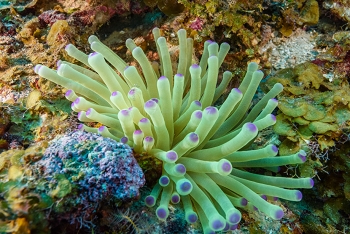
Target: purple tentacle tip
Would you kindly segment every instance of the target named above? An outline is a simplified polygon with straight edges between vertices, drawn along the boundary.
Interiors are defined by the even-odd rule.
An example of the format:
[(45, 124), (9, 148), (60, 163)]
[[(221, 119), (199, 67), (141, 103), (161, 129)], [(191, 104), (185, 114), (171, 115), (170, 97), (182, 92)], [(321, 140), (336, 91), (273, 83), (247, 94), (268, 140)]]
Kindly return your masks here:
[(34, 72), (37, 73), (38, 73), (40, 69), (40, 68), (43, 66), (39, 64), (34, 67)]
[(142, 131), (140, 130), (135, 130), (134, 133), (136, 135), (142, 134)]
[(237, 88), (233, 88), (234, 91), (240, 94), (242, 94), (241, 90)]
[(187, 220), (191, 223), (195, 223), (198, 219), (198, 218), (197, 214), (193, 212), (194, 213), (189, 214), (187, 218)]
[(230, 215), (229, 220), (230, 223), (234, 224), (238, 223), (241, 219), (241, 215), (238, 213), (234, 213)]
[(148, 121), (148, 119), (146, 118), (142, 118), (139, 122), (143, 123), (147, 123)]
[(242, 197), (241, 204), (242, 206), (246, 206), (248, 203), (247, 199), (243, 198)]
[(98, 129), (99, 132), (103, 132), (105, 130), (105, 126), (100, 126)]
[(125, 109), (121, 110), (120, 113), (124, 116), (129, 116), (129, 110)]
[(128, 138), (124, 136), (124, 138), (123, 136), (120, 140), (121, 143), (126, 144), (128, 142)]
[(65, 94), (66, 98), (67, 97), (71, 95), (73, 91), (71, 90), (67, 90), (67, 92)]
[(90, 53), (89, 56), (90, 57), (92, 57), (98, 54), (97, 52), (92, 52), (94, 53)]
[(168, 185), (170, 181), (168, 176), (162, 176), (161, 178), (160, 176), (159, 182), (161, 186), (167, 186)]
[(118, 95), (118, 91), (113, 91), (115, 92), (112, 92), (111, 96), (117, 96)]
[(212, 227), (214, 230), (218, 230), (222, 229), (225, 225), (226, 224), (219, 220), (214, 220), (212, 223)]
[(248, 130), (252, 132), (256, 132), (258, 130), (255, 124), (251, 123), (247, 123), (246, 126)]
[(157, 103), (153, 100), (150, 100), (145, 103), (145, 108), (151, 108), (155, 106), (156, 104)]
[(271, 119), (274, 121), (276, 121), (276, 116), (272, 114), (270, 114)]
[(195, 143), (196, 142), (198, 142), (199, 138), (197, 134), (193, 132), (194, 133), (190, 133), (189, 137), (191, 141)]
[(182, 164), (177, 164), (175, 168), (175, 169), (178, 173), (185, 174), (186, 172), (186, 167)]
[(310, 186), (313, 187), (314, 185), (314, 181), (311, 177), (310, 179)]
[(271, 98), (273, 99), (269, 99), (274, 102), (278, 102), (278, 100), (274, 98)]
[(181, 77), (182, 79), (183, 75), (184, 74), (179, 73), (175, 75), (178, 77)]
[(147, 206), (153, 206), (155, 203), (155, 198), (152, 196), (150, 195), (145, 198), (145, 202)]
[(176, 161), (178, 158), (178, 156), (176, 152), (172, 151), (168, 152), (167, 152), (166, 156), (169, 160), (174, 161)]
[(149, 136), (147, 136), (143, 139), (147, 142), (153, 142), (153, 137)]
[(200, 108), (202, 106), (200, 102), (201, 101), (196, 100), (195, 102), (194, 100), (195, 105), (199, 106)]
[(224, 162), (221, 167), (224, 172), (230, 172), (232, 170), (232, 166), (231, 163), (227, 162)]
[(85, 115), (86, 113), (86, 116), (90, 115), (92, 111), (92, 109), (90, 108), (86, 111)]
[(203, 118), (202, 117), (202, 111), (196, 111), (195, 113), (195, 117), (199, 119)]
[(230, 230), (236, 230), (238, 226), (238, 224), (235, 224), (230, 226)]
[(225, 232), (229, 230), (230, 226), (228, 222), (226, 222), (225, 228), (221, 231), (224, 232)]
[(210, 106), (206, 108), (205, 107), (205, 112), (208, 114), (216, 114), (218, 112), (217, 108)]
[(307, 161), (306, 160), (306, 156), (302, 154), (299, 153), (298, 156), (302, 161), (303, 162)]
[(68, 44), (65, 46), (65, 50), (69, 50), (69, 48), (73, 46), (72, 44)]
[(135, 89), (133, 88), (131, 89), (130, 90), (128, 94), (130, 95), (134, 95), (135, 93)]
[(161, 78), (160, 76), (158, 80), (164, 80), (169, 79), (165, 76), (161, 76)]
[(274, 145), (271, 146), (273, 147), (271, 147), (274, 152), (277, 153), (278, 151), (278, 147)]
[(275, 219), (279, 220), (280, 219), (284, 216), (284, 214), (283, 210), (279, 210), (277, 211), (276, 211), (275, 215)]
[[(81, 116), (83, 112), (81, 111), (79, 111), (77, 115), (78, 120)], [(73, 103), (72, 102), (72, 104), (73, 104)]]
[(156, 210), (157, 216), (158, 218), (162, 219), (166, 219), (167, 217), (167, 211), (164, 209), (166, 208), (160, 207)]
[(177, 194), (173, 195), (171, 198), (171, 202), (175, 204), (176, 204), (180, 202), (180, 196)]
[(192, 184), (188, 181), (184, 181), (186, 182), (183, 182), (180, 186), (181, 191), (186, 192), (190, 191), (192, 188)]
[(298, 201), (302, 200), (302, 196), (303, 197), (301, 192), (300, 191), (296, 191), (296, 195), (295, 193), (296, 197), (297, 201)]
[(265, 195), (261, 195), (261, 199), (262, 197), (266, 202), (267, 200), (267, 196)]
[(198, 64), (194, 64), (190, 67), (194, 69), (200, 68), (199, 67), (199, 65)]
[(79, 124), (77, 128), (79, 129), (77, 130), (83, 130), (84, 126), (83, 124)]

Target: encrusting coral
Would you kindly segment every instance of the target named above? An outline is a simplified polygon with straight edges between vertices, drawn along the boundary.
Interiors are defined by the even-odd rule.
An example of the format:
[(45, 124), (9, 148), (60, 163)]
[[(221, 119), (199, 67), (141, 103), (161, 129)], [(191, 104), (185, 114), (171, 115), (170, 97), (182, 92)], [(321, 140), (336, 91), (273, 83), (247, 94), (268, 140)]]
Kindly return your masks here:
[(236, 228), (241, 218), (241, 212), (235, 208), (258, 209), (274, 219), (280, 219), (284, 214), (282, 208), (267, 201), (267, 197), (271, 198), (276, 197), (293, 201), (301, 201), (302, 193), (294, 188), (311, 188), (314, 181), (310, 178), (301, 178), (297, 179), (260, 175), (249, 172), (244, 168), (261, 167), (274, 171), (281, 165), (303, 163), (306, 158), (305, 152), (301, 151), (293, 155), (277, 157), (278, 148), (271, 144), (261, 149), (251, 150), (247, 148), (254, 140), (260, 131), (274, 124), (276, 120), (272, 112), (278, 104), (274, 97), (283, 90), (282, 84), (277, 84), (250, 110), (250, 103), (263, 76), (256, 63), (250, 63), (240, 87), (232, 89), (222, 106), (212, 106), (224, 92), (232, 76), (232, 72), (224, 71), (220, 84), (216, 87), (220, 67), (231, 46), (226, 43), (218, 44), (211, 41), (205, 41), (203, 54), (199, 64), (192, 64), (193, 40), (186, 37), (186, 30), (178, 30), (179, 48), (179, 59), (176, 73), (173, 69), (165, 38), (160, 36), (160, 31), (157, 27), (153, 31), (161, 63), (150, 63), (142, 50), (130, 39), (126, 41), (126, 45), (140, 65), (143, 75), (133, 66), (129, 66), (118, 56), (98, 40), (96, 36), (90, 36), (89, 42), (94, 53), (86, 55), (71, 44), (66, 47), (68, 54), (83, 63), (85, 67), (61, 61), (56, 71), (42, 65), (35, 66), (35, 72), (41, 76), (67, 88), (66, 98), (72, 101), (72, 109), (77, 112), (79, 120), (83, 122), (97, 122), (103, 125), (97, 129), (81, 124), (79, 129), (100, 134), (130, 145), (134, 148), (134, 153), (142, 156), (152, 155), (163, 162), (163, 169), (161, 178), (145, 201), (147, 206), (152, 207), (160, 200), (156, 213), (159, 220), (166, 220), (169, 214), (168, 206), (170, 202), (175, 204), (182, 201), (186, 219), (190, 224), (200, 219), (205, 233)]

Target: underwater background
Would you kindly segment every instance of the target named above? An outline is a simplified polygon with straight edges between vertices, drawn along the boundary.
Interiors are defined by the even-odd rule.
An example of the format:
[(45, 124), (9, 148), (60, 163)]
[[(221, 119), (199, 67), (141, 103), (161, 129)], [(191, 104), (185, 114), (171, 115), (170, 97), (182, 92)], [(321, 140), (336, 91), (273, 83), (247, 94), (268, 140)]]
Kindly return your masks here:
[[(241, 209), (242, 218), (235, 230), (228, 230), (223, 233), (350, 233), (350, 225), (350, 2), (346, 0), (248, 0), (166, 0), (162, 1), (138, 0), (73, 1), (13, 0), (0, 2), (0, 233), (203, 233), (200, 222), (192, 224), (186, 223), (183, 205), (169, 204), (169, 216), (166, 221), (160, 221), (156, 215), (156, 207), (147, 207), (144, 201), (162, 174), (162, 162), (152, 157), (143, 157), (134, 153), (131, 147), (96, 134), (78, 131), (80, 122), (71, 108), (71, 102), (64, 97), (67, 89), (37, 75), (33, 69), (38, 63), (56, 70), (59, 60), (77, 63), (64, 49), (71, 43), (88, 55), (91, 51), (88, 41), (89, 35), (95, 35), (129, 65), (138, 66), (124, 42), (129, 38), (144, 51), (149, 61), (160, 61), (152, 30), (157, 26), (167, 43), (174, 68), (179, 56), (177, 31), (185, 29), (188, 37), (193, 39), (193, 51), (192, 60), (199, 63), (206, 40), (229, 44), (230, 48), (218, 71), (232, 71), (232, 78), (222, 97), (214, 103), (219, 107), (228, 96), (231, 89), (239, 86), (246, 72), (247, 63), (255, 62), (265, 75), (251, 104), (255, 104), (277, 83), (281, 83), (285, 89), (277, 95), (278, 107), (273, 113), (276, 117), (276, 125), (260, 131), (250, 149), (262, 148), (270, 144), (278, 145), (280, 155), (288, 155), (304, 150), (307, 155), (305, 163), (282, 166), (278, 172), (263, 171), (257, 168), (254, 172), (285, 177), (301, 178), (312, 177), (315, 185), (310, 189), (301, 189), (304, 198), (299, 202), (282, 200), (272, 201), (284, 210), (284, 218), (275, 221), (261, 212)], [(88, 123), (88, 127), (101, 127), (100, 123)]]

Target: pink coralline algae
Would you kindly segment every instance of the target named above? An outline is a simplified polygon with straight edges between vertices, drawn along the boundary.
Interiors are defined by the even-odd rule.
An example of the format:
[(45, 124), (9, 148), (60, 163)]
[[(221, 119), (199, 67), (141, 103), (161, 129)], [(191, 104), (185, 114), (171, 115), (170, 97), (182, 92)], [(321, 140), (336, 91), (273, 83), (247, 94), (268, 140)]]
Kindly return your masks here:
[(202, 30), (204, 24), (203, 20), (198, 17), (193, 21), (192, 22), (189, 27), (194, 30)]
[(38, 16), (40, 27), (44, 28), (47, 25), (51, 26), (58, 20), (64, 20), (67, 18), (65, 14), (60, 12), (56, 10), (49, 10), (44, 12)]

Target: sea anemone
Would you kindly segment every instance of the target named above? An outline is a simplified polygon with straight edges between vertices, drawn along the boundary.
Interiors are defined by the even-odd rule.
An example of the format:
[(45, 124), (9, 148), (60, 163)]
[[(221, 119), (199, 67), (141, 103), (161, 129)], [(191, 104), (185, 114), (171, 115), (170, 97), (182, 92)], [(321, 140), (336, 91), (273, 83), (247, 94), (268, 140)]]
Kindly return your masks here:
[(153, 207), (158, 199), (160, 201), (155, 213), (160, 220), (166, 220), (169, 214), (169, 203), (183, 203), (186, 219), (190, 224), (200, 219), (205, 233), (236, 228), (241, 218), (241, 213), (236, 207), (251, 209), (257, 208), (273, 219), (281, 219), (284, 214), (282, 208), (267, 201), (267, 197), (277, 197), (294, 201), (301, 201), (302, 193), (294, 188), (311, 188), (313, 184), (312, 178), (289, 178), (261, 175), (249, 172), (244, 168), (261, 167), (273, 171), (279, 166), (289, 164), (299, 164), (305, 162), (306, 156), (304, 150), (289, 156), (277, 156), (278, 150), (275, 145), (268, 145), (261, 149), (250, 150), (249, 146), (257, 136), (258, 132), (274, 124), (276, 120), (272, 112), (277, 105), (276, 95), (283, 90), (282, 84), (277, 84), (251, 109), (251, 101), (263, 76), (256, 63), (252, 62), (248, 66), (246, 74), (239, 88), (233, 88), (221, 106), (214, 105), (227, 88), (232, 75), (229, 71), (224, 72), (218, 87), (219, 69), (230, 47), (227, 43), (218, 44), (209, 40), (204, 43), (204, 50), (199, 64), (192, 64), (193, 40), (186, 37), (186, 31), (182, 29), (178, 31), (179, 47), (178, 71), (174, 72), (165, 38), (160, 36), (160, 30), (156, 27), (153, 31), (161, 63), (150, 63), (143, 51), (130, 39), (126, 40), (126, 45), (140, 65), (140, 70), (133, 66), (129, 66), (117, 55), (94, 36), (89, 37), (89, 42), (94, 53), (87, 55), (80, 51), (74, 45), (67, 45), (66, 49), (67, 53), (85, 65), (81, 66), (62, 61), (58, 63), (57, 71), (41, 65), (36, 65), (35, 70), (39, 75), (69, 89), (65, 95), (72, 103), (72, 109), (77, 112), (79, 120), (83, 122), (97, 122), (103, 125), (97, 129), (81, 124), (79, 129), (97, 133), (133, 146), (134, 154), (145, 155), (152, 155), (163, 162), (162, 175), (150, 194), (145, 200), (146, 206)]

